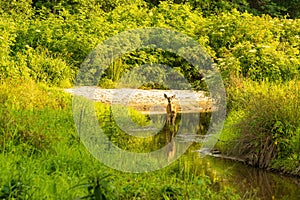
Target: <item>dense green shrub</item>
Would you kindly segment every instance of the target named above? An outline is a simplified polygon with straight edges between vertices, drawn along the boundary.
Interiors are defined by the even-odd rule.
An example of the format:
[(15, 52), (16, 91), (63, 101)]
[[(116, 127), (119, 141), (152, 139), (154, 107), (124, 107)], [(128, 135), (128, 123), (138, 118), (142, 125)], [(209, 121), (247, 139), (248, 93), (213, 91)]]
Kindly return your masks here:
[(11, 47), (14, 45), (16, 36), (16, 23), (11, 19), (7, 16), (2, 16), (0, 22), (0, 28), (1, 32), (0, 41), (0, 78), (3, 78), (14, 75), (14, 73), (18, 70), (16, 70), (10, 66), (13, 65), (12, 58), (10, 55), (11, 51)]
[[(281, 17), (287, 15), (292, 18), (299, 18), (300, 15), (299, 10), (299, 2), (296, 0), (287, 1), (281, 0), (172, 0), (171, 2), (179, 4), (183, 4), (185, 3), (191, 5), (193, 9), (196, 9), (203, 12), (204, 16), (209, 16), (213, 14), (220, 14), (221, 12), (225, 12), (229, 11), (234, 8), (242, 12), (248, 12), (256, 15), (260, 15), (267, 14), (274, 17)], [(167, 0), (145, 0), (151, 6), (157, 6), (163, 1), (169, 1)]]
[(230, 77), (230, 73), (235, 75), (249, 78), (256, 81), (264, 80), (273, 82), (291, 80), (299, 76), (299, 66), (300, 62), (299, 57), (299, 31), (299, 20), (281, 20), (266, 16), (256, 17), (246, 13), (243, 14), (236, 12), (229, 14), (224, 14), (217, 17), (213, 17), (208, 35), (210, 39), (210, 46), (215, 50), (217, 63), (224, 77)]
[(276, 16), (278, 17), (287, 15), (292, 18), (299, 18), (300, 14), (299, 10), (300, 6), (298, 1), (296, 0), (285, 1), (283, 0), (247, 0), (249, 3), (250, 11), (251, 11), (255, 14), (268, 14), (272, 16)]
[(9, 0), (5, 1), (1, 1), (0, 4), (0, 13), (3, 14), (7, 14), (14, 18), (27, 19), (34, 15), (34, 11), (32, 8), (32, 0)]
[[(297, 77), (299, 73), (299, 19), (292, 20), (273, 18), (266, 16), (257, 17), (247, 13), (241, 13), (235, 10), (223, 11), (216, 15), (202, 16), (201, 12), (186, 4), (175, 4), (165, 0), (155, 7), (150, 8), (143, 1), (134, 1), (126, 3), (117, 2), (112, 10), (106, 12), (99, 8), (100, 4), (95, 1), (83, 1), (57, 1), (53, 2), (47, 1), (44, 6), (40, 1), (18, 3), (13, 1), (14, 10), (8, 9), (10, 5), (4, 3), (1, 15), (1, 25), (3, 32), (1, 42), (1, 56), (2, 60), (0, 72), (2, 77), (19, 77), (28, 76), (38, 81), (43, 81), (52, 85), (65, 86), (72, 82), (81, 64), (88, 54), (99, 44), (106, 39), (125, 30), (146, 27), (163, 27), (177, 30), (189, 36), (198, 41), (214, 60), (223, 74), (224, 78), (229, 78), (232, 74), (250, 78), (254, 80), (286, 81)], [(130, 52), (114, 64), (120, 73), (116, 76), (109, 71), (103, 76), (115, 82), (129, 69), (141, 64), (158, 62), (173, 67), (185, 76), (190, 81), (194, 88), (201, 89), (203, 83), (199, 80), (201, 76), (187, 64), (185, 60), (165, 51), (142, 50), (134, 52)], [(29, 9), (30, 13), (21, 12), (24, 8)], [(72, 10), (67, 5), (77, 8)], [(46, 61), (41, 65), (42, 60)], [(35, 5), (31, 9), (30, 5)], [(58, 10), (53, 11), (54, 7)], [(49, 4), (57, 5), (56, 7)]]

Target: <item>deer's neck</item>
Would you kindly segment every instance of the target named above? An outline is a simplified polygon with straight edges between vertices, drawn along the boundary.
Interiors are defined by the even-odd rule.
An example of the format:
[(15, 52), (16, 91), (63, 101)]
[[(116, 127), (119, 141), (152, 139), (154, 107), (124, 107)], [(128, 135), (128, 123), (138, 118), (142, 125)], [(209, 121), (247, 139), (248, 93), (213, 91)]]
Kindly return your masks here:
[(172, 103), (169, 102), (167, 107), (167, 111), (168, 113), (175, 112), (176, 112), (176, 106)]

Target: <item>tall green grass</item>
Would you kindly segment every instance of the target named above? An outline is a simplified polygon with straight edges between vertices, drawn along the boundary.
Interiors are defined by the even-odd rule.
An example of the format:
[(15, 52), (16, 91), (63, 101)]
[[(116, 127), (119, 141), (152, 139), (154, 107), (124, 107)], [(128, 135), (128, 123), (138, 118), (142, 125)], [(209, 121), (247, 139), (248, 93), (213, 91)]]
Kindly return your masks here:
[[(93, 199), (238, 199), (238, 195), (231, 189), (227, 187), (218, 187), (223, 183), (217, 176), (205, 171), (204, 164), (196, 160), (191, 160), (185, 156), (164, 169), (155, 172), (140, 174), (123, 173), (105, 166), (93, 157), (79, 140), (74, 126), (70, 96), (57, 89), (44, 86), (30, 81), (26, 82), (11, 80), (5, 80), (0, 85), (0, 99), (1, 103), (0, 112), (0, 140), (1, 144), (0, 155), (0, 199), (78, 199), (82, 198)], [(132, 113), (137, 119), (140, 115)]]
[(248, 163), (263, 168), (273, 168), (293, 173), (299, 173), (300, 159), (300, 98), (300, 82), (295, 80), (285, 83), (276, 83), (245, 81), (235, 81), (234, 86), (229, 89), (229, 101), (230, 111), (222, 138), (235, 144), (235, 148), (227, 149), (231, 154), (240, 156), (247, 160)]

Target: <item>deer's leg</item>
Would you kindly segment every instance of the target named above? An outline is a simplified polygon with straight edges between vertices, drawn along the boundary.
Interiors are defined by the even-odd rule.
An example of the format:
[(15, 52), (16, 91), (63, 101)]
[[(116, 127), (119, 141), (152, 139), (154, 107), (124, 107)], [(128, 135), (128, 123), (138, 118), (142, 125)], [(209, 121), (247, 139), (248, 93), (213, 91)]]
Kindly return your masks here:
[(171, 121), (173, 126), (175, 126), (176, 114), (177, 113), (173, 112), (171, 114)]
[(169, 114), (167, 114), (166, 119), (166, 123), (168, 126), (170, 119), (170, 118)]

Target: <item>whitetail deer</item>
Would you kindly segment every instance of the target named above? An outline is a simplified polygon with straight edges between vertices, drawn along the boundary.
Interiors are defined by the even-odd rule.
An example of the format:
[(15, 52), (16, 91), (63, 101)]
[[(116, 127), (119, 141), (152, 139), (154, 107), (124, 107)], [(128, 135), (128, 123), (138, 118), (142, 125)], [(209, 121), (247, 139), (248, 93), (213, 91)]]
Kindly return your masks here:
[(175, 121), (177, 113), (177, 108), (175, 104), (174, 104), (172, 100), (177, 96), (175, 95), (168, 97), (165, 93), (164, 96), (168, 101), (168, 104), (166, 109), (167, 113), (167, 125), (170, 125), (171, 122), (173, 126), (175, 125)]

